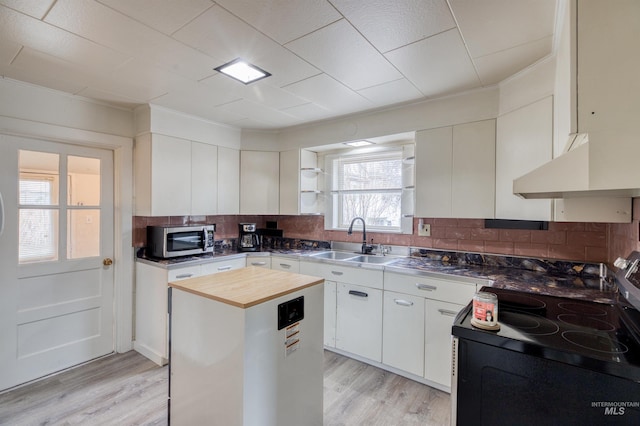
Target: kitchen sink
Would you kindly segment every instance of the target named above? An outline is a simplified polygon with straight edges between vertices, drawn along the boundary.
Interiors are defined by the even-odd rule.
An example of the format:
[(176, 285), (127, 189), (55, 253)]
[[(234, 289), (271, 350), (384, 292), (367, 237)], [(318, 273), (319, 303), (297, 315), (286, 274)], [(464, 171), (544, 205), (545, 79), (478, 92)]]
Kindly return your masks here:
[(375, 264), (383, 264), (390, 263), (396, 259), (386, 257), (370, 255), (360, 255), (360, 256), (349, 258), (344, 260), (351, 262), (355, 262)]
[(328, 251), (310, 255), (310, 257), (320, 258), (334, 260), (349, 260), (357, 256), (357, 255), (353, 253), (349, 253), (337, 251)]

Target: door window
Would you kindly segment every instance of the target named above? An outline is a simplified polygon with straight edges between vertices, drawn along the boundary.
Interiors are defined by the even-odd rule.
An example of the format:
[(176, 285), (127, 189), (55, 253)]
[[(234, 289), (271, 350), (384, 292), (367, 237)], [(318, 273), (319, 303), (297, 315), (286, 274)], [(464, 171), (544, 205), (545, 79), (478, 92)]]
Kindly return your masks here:
[(20, 150), (19, 155), (19, 263), (26, 263), (58, 260), (58, 246), (59, 228), (58, 224), (59, 164), (59, 155), (57, 154)]
[[(75, 259), (100, 256), (101, 201), (100, 160), (95, 158), (74, 156), (24, 150), (19, 150), (19, 263), (23, 264), (37, 262), (61, 260), (60, 247), (66, 259)], [(60, 186), (61, 163), (66, 176), (65, 185)], [(66, 202), (60, 207), (59, 200), (61, 192)]]

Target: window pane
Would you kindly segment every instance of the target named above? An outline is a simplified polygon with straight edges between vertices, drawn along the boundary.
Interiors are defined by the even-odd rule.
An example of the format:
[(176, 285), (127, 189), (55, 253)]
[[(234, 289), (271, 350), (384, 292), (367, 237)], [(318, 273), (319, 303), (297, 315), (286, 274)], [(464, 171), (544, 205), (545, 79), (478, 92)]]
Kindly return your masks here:
[(59, 162), (59, 155), (49, 153), (19, 150), (19, 203), (22, 205), (58, 205)]
[(100, 209), (79, 209), (77, 210), (69, 210), (67, 216), (67, 259), (73, 259), (100, 256)]
[(100, 203), (100, 160), (93, 158), (70, 156), (68, 158), (68, 190), (67, 203), (71, 206), (98, 206)]
[(357, 162), (349, 162), (343, 163), (341, 189), (348, 190), (371, 189), (390, 189), (402, 187), (402, 164), (401, 159), (382, 159), (380, 160)]
[(51, 209), (19, 209), (19, 263), (25, 263), (45, 261), (53, 261), (58, 260), (58, 211)]
[(394, 193), (375, 193), (341, 194), (341, 227), (349, 226), (352, 219), (356, 217), (361, 217), (365, 219), (367, 226), (376, 227), (400, 227), (401, 211), (401, 192)]

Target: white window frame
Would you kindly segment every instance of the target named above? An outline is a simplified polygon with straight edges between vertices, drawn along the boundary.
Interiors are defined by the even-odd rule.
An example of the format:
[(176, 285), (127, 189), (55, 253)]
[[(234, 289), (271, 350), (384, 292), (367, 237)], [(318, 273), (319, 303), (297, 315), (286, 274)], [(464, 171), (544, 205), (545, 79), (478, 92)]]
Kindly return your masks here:
[[(339, 171), (335, 169), (336, 160), (362, 157), (366, 162), (365, 158), (374, 155), (384, 157), (385, 153), (391, 156), (397, 156), (404, 165), (405, 146), (395, 145), (392, 146), (338, 151), (325, 155), (325, 185), (326, 191), (325, 214), (325, 230), (347, 231), (349, 224), (341, 223), (341, 195), (360, 193), (383, 193), (396, 192), (401, 198), (401, 209), (400, 226), (381, 226), (374, 224), (366, 223), (367, 232), (413, 234), (413, 186), (405, 188), (404, 183), (413, 180), (413, 167), (402, 167), (402, 185), (397, 188), (380, 189), (380, 191), (370, 190), (340, 190), (337, 186), (336, 180), (339, 179)], [(404, 175), (411, 173), (410, 179)], [(410, 151), (413, 152), (413, 144)], [(361, 229), (359, 223), (357, 229)]]

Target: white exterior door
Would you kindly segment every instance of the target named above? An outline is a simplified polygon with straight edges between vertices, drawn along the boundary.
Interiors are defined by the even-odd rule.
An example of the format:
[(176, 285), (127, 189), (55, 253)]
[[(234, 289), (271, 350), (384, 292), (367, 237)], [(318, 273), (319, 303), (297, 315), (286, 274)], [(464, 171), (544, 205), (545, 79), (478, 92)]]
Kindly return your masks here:
[(0, 135), (0, 192), (3, 201), (2, 216), (4, 227), (0, 235), (0, 391), (112, 352), (114, 347), (113, 267), (110, 262), (113, 257), (113, 214), (113, 151)]

